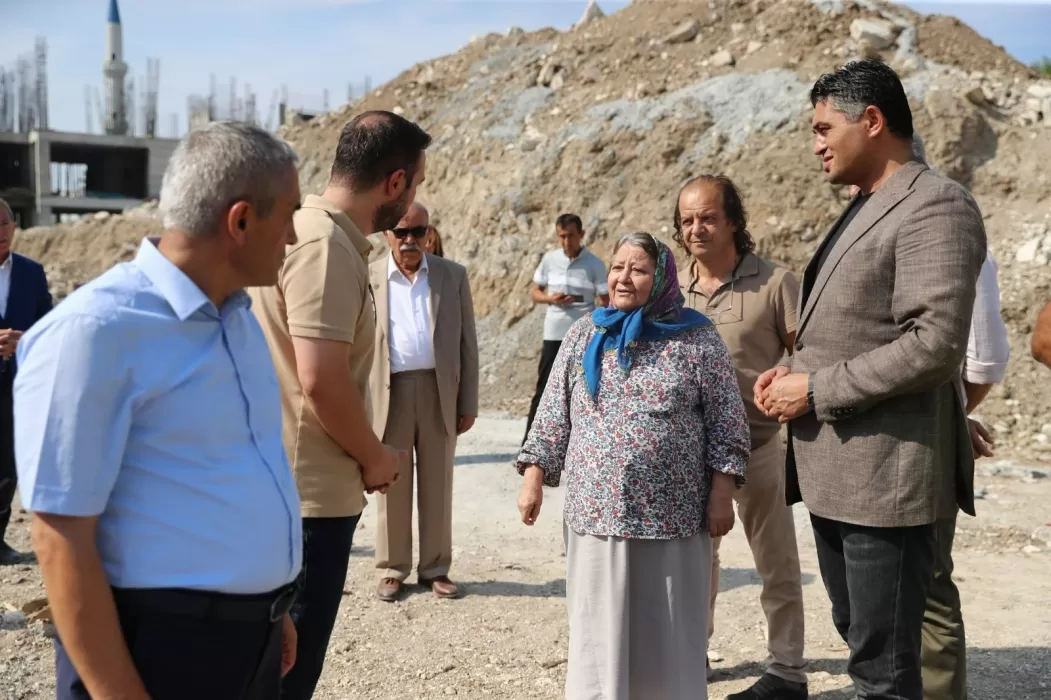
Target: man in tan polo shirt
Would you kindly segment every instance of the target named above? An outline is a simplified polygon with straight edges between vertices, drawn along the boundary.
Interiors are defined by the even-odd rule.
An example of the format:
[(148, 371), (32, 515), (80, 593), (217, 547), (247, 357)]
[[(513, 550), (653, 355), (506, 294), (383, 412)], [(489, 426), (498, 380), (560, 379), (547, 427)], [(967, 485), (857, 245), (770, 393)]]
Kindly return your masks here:
[[(807, 698), (807, 681), (804, 669), (804, 621), (800, 566), (793, 517), (784, 497), (784, 462), (777, 420), (764, 417), (752, 401), (754, 384), (760, 373), (777, 363), (794, 344), (798, 283), (790, 272), (756, 256), (740, 194), (729, 178), (708, 175), (692, 179), (681, 189), (674, 217), (675, 239), (692, 256), (689, 279), (680, 285), (688, 306), (709, 316), (730, 351), (750, 421), (752, 449), (746, 486), (734, 492), (742, 527), (752, 549), (755, 565), (763, 583), (760, 599), (767, 619), (769, 659), (767, 672), (750, 689), (729, 696), (727, 700), (801, 700)], [(719, 576), (718, 550), (721, 538), (714, 538), (709, 639), (714, 632), (714, 615)]]
[(367, 258), (372, 247), (365, 235), (393, 227), (413, 202), (417, 186), (424, 180), (425, 152), (432, 139), (417, 125), (391, 112), (363, 112), (348, 123), (340, 136), (328, 186), (321, 196), (308, 195), (294, 220), (298, 242), (289, 248), (276, 287), (251, 289), (253, 306), (271, 350), (282, 394), (283, 440), (299, 489), (303, 520), (303, 586), (291, 613), (298, 632), (297, 663), (282, 683), (282, 700), (307, 700), (313, 695), (343, 592), (354, 531), (366, 502), (364, 492), (385, 491), (397, 478), (406, 453), (382, 444), (372, 430), (368, 383), (373, 357), (376, 311), (369, 281)]

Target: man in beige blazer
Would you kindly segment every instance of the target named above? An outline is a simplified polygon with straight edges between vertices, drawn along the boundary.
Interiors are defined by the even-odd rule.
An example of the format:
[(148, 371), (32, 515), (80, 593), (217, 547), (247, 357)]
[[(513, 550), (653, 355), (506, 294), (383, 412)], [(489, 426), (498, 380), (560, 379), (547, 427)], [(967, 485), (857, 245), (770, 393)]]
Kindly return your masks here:
[(790, 424), (785, 491), (789, 503), (803, 501), (810, 512), (822, 576), (832, 604), (833, 621), (851, 650), (848, 668), (859, 697), (922, 700), (921, 630), (934, 559), (934, 522), (960, 509), (973, 516), (973, 457), (958, 375), (965, 356), (977, 279), (987, 251), (981, 212), (965, 189), (912, 158), (912, 114), (898, 75), (879, 61), (863, 60), (821, 77), (813, 88), (815, 149), (831, 182), (860, 188), (806, 267), (801, 287), (799, 324), (793, 354), (758, 379), (754, 398), (768, 414)]
[(410, 465), (384, 495), (379, 495), (376, 565), (382, 572), (376, 595), (384, 601), (396, 601), (412, 568), (412, 530), (413, 462), (416, 467), (419, 537), (418, 581), (441, 598), (456, 598), (461, 592), (448, 576), (452, 557), (452, 503), (453, 463), (457, 436), (471, 429), (478, 412), (478, 354), (473, 305), (466, 270), (460, 264), (423, 252), (422, 244), (430, 219), (424, 206), (415, 203), (394, 229), (385, 233), (392, 252), (370, 265), (370, 282), (375, 296), (378, 319), (370, 387), (373, 403), (373, 428), (386, 445), (409, 451)]

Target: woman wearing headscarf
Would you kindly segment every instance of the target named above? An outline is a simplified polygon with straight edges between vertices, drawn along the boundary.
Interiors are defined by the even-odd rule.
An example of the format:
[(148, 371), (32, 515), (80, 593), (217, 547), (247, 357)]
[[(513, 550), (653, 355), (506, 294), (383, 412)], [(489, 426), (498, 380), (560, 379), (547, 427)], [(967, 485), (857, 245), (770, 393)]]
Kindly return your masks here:
[(568, 674), (565, 695), (568, 700), (694, 700), (707, 697), (705, 658), (712, 548), (710, 537), (725, 535), (733, 525), (732, 490), (743, 483), (750, 446), (747, 418), (728, 351), (713, 325), (701, 313), (685, 308), (672, 251), (648, 233), (631, 233), (618, 241), (608, 276), (611, 304), (574, 323), (563, 342), (530, 432), (516, 462), (524, 481), (518, 503), (524, 523), (534, 524), (542, 504), (542, 485), (557, 486), (564, 470), (567, 478), (563, 528), (567, 559), (567, 599), (570, 629)]

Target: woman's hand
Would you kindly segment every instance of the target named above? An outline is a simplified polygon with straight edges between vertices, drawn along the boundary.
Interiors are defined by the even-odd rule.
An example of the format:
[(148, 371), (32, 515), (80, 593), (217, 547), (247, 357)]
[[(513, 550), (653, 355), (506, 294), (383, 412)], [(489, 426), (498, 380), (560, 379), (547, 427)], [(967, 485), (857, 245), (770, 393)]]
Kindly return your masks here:
[(712, 485), (707, 508), (707, 526), (710, 537), (721, 537), (729, 533), (733, 527), (735, 520), (732, 495), (735, 484), (735, 476), (713, 470)]
[(517, 503), (523, 523), (529, 526), (534, 525), (540, 511), (543, 499), (543, 481), (544, 473), (542, 468), (536, 465), (532, 465), (526, 469)]

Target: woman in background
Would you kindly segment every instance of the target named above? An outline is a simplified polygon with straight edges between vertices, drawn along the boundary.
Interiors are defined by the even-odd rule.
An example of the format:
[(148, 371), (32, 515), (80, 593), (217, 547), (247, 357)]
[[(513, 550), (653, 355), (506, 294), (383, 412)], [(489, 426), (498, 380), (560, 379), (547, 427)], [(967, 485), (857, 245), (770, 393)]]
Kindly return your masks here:
[(428, 230), (423, 242), (423, 246), (426, 252), (439, 257), (444, 257), (442, 243), (440, 234), (436, 227), (428, 224)]
[(524, 524), (533, 525), (542, 505), (542, 485), (558, 486), (563, 469), (567, 476), (563, 529), (567, 560), (567, 598), (570, 631), (568, 672), (565, 695), (568, 700), (694, 700), (707, 697), (706, 656), (713, 536), (724, 536), (733, 526), (732, 491), (743, 483), (750, 446), (748, 422), (728, 350), (712, 323), (701, 313), (684, 307), (672, 251), (648, 233), (632, 233), (618, 241), (608, 275), (612, 303), (575, 322), (562, 343), (529, 435), (516, 461), (523, 483), (518, 505)]

